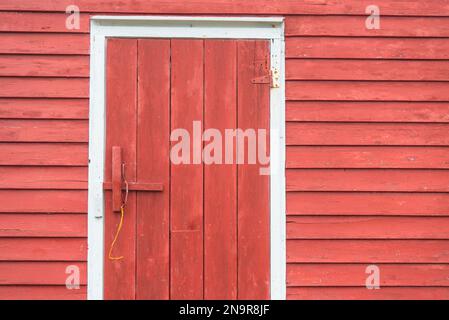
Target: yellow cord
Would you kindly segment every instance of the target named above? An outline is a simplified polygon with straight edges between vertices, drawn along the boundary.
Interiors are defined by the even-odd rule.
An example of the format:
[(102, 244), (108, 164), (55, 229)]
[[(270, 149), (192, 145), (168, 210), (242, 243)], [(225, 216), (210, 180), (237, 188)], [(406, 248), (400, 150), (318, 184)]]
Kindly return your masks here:
[(123, 224), (124, 216), (124, 205), (122, 205), (120, 209), (121, 213), (121, 216), (119, 224), (113, 241), (110, 248), (109, 253), (109, 259), (112, 260), (120, 260), (124, 258), (123, 256), (115, 257), (112, 256), (112, 252), (119, 235)]

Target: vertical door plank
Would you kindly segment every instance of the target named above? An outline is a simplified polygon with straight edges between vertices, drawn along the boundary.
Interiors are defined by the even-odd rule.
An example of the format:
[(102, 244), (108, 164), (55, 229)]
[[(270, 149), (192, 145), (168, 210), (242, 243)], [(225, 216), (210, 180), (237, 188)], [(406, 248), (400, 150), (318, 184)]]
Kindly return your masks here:
[[(111, 181), (112, 146), (121, 146), (123, 159), (126, 164), (126, 176), (129, 181), (135, 180), (136, 172), (136, 104), (137, 40), (109, 39), (107, 43), (106, 82), (107, 89), (106, 98), (106, 125), (107, 129), (106, 138), (106, 148), (105, 181)], [(136, 199), (134, 194), (129, 195), (125, 212), (124, 223), (120, 234), (112, 253), (115, 256), (124, 256), (122, 260), (109, 260), (108, 255), (110, 247), (115, 235), (120, 218), (120, 213), (112, 211), (111, 191), (107, 191), (105, 195), (105, 256), (104, 295), (105, 299), (135, 299), (135, 270), (136, 266), (135, 255), (136, 236), (135, 232), (136, 216)]]
[[(193, 162), (193, 158), (201, 160), (202, 141), (197, 139), (194, 143), (191, 139), (190, 148), (190, 164), (171, 164), (170, 189), (171, 199), (170, 214), (171, 234), (170, 279), (171, 291), (171, 299), (203, 299), (203, 165), (197, 161)], [(203, 40), (171, 40), (171, 131), (178, 128), (187, 130), (193, 140), (193, 121), (197, 121), (200, 128), (203, 120)], [(178, 143), (174, 140), (172, 146)]]
[[(245, 163), (238, 165), (238, 299), (269, 299), (270, 253), (269, 176), (260, 174), (260, 168), (265, 166), (261, 166), (258, 157), (256, 157), (257, 164), (248, 164), (248, 153), (253, 149), (247, 146), (249, 139), (245, 137), (244, 142)], [(255, 84), (251, 83), (252, 78), (265, 76), (269, 67), (269, 43), (265, 41), (238, 41), (238, 127), (244, 131), (253, 129), (257, 135), (258, 129), (265, 129), (267, 133), (266, 137), (267, 155), (269, 146), (269, 121), (270, 89), (269, 84)], [(256, 141), (260, 143), (261, 135)], [(259, 151), (259, 145), (255, 150)]]
[(138, 102), (137, 155), (137, 182), (145, 182), (162, 183), (164, 187), (163, 192), (137, 192), (137, 268), (136, 299), (169, 299), (169, 128), (170, 116), (169, 112), (170, 90), (170, 40), (147, 40), (138, 40)]
[[(212, 164), (204, 166), (205, 183), (204, 188), (204, 217), (205, 221), (204, 228), (205, 245), (204, 294), (206, 299), (237, 299), (237, 210), (236, 190), (237, 169), (235, 164)], [(220, 130), (224, 138), (225, 129), (236, 129), (236, 63), (237, 47), (235, 41), (225, 40), (205, 40), (205, 129), (212, 128)], [(225, 147), (223, 148), (223, 160), (224, 156)]]

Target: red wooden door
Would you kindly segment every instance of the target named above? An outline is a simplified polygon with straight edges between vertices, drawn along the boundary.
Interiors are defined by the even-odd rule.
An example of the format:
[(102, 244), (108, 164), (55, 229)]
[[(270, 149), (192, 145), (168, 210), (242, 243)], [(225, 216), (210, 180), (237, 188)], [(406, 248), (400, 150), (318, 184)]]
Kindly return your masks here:
[[(107, 44), (107, 125), (105, 179), (105, 224), (105, 299), (269, 299), (270, 266), (269, 217), (269, 176), (260, 175), (260, 164), (236, 163), (236, 153), (240, 152), (234, 138), (234, 155), (229, 164), (205, 163), (202, 156), (213, 139), (202, 141), (194, 127), (203, 131), (214, 129), (221, 133), (224, 146), (226, 129), (269, 129), (269, 82), (266, 78), (269, 62), (269, 45), (268, 41), (242, 40), (108, 39)], [(129, 184), (122, 228), (112, 251), (112, 256), (124, 256), (112, 261), (108, 255), (120, 221), (120, 211), (114, 211), (114, 180), (119, 176), (124, 162), (123, 176)], [(190, 163), (176, 164), (170, 161), (170, 150), (177, 142), (170, 140), (171, 131), (178, 128), (184, 128), (191, 136)], [(122, 159), (113, 156), (112, 147), (120, 147)], [(224, 148), (222, 158), (226, 163)]]

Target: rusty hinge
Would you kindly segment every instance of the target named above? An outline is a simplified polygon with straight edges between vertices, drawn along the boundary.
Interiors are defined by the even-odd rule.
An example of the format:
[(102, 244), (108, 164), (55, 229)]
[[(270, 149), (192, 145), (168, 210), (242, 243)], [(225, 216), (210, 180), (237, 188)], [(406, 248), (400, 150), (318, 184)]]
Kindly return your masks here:
[(280, 88), (280, 82), (279, 69), (274, 67), (270, 67), (270, 63), (271, 57), (268, 51), (262, 59), (254, 61), (254, 75), (258, 75), (252, 79), (250, 83), (257, 84), (269, 84), (271, 88)]
[(271, 84), (271, 70), (269, 75), (259, 76), (261, 77), (256, 77), (251, 80), (251, 83), (256, 84)]
[(279, 72), (277, 68), (272, 68), (274, 69), (270, 70), (268, 75), (260, 76), (261, 77), (256, 77), (251, 80), (251, 83), (256, 84), (270, 84), (271, 89), (272, 88), (279, 88)]

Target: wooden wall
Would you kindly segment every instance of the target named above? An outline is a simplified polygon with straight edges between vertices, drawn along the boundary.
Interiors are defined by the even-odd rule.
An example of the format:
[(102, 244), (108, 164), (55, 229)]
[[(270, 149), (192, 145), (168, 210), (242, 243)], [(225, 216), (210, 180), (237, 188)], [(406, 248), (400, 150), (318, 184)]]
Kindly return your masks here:
[[(287, 95), (287, 294), (289, 299), (387, 299), (449, 299), (449, 97), (449, 0), (409, 1), (380, 0), (236, 1), (226, 0), (130, 1), (108, 0), (0, 0), (0, 298), (86, 298), (87, 152), (88, 148), (89, 14), (183, 14), (286, 15)], [(81, 290), (67, 290), (64, 285), (66, 265), (80, 265), (83, 285)], [(80, 30), (66, 30), (64, 8), (75, 2), (83, 12)], [(365, 289), (365, 267), (373, 263), (380, 267), (382, 290)], [(381, 30), (365, 29), (365, 7), (370, 4), (379, 5), (381, 12)]]

